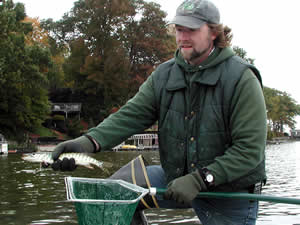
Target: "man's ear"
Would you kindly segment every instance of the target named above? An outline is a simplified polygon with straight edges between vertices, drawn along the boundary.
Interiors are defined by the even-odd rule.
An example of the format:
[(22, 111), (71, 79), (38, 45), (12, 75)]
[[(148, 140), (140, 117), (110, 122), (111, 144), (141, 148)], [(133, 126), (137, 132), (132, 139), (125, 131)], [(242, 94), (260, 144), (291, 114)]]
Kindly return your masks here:
[(211, 35), (213, 42), (217, 37), (217, 32), (215, 32), (211, 31)]

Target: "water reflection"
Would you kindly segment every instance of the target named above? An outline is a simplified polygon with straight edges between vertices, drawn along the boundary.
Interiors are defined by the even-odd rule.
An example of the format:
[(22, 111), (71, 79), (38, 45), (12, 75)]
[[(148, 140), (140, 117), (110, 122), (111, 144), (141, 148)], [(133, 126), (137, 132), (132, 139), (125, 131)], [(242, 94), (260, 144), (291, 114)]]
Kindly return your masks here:
[[(100, 178), (105, 178), (110, 175), (105, 173), (98, 169), (90, 170), (83, 168), (79, 168), (75, 171), (71, 173), (56, 172), (51, 169), (47, 169), (37, 173), (40, 165), (22, 161), (19, 154), (10, 154), (7, 156), (0, 156), (0, 188), (1, 192), (0, 199), (0, 224), (17, 225), (35, 225), (48, 224), (73, 225), (77, 224), (77, 218), (73, 204), (65, 201), (66, 197), (64, 182), (64, 176), (70, 176)], [(300, 141), (277, 145), (267, 146), (266, 155), (267, 160), (266, 164), (268, 176), (268, 182), (264, 189), (264, 194), (288, 197), (296, 197), (300, 196), (300, 167), (299, 163), (300, 157)], [(260, 207), (259, 218), (257, 224), (260, 225), (288, 224), (290, 225), (300, 223), (300, 206), (294, 205), (261, 202)], [(192, 210), (173, 210), (162, 209), (158, 210), (147, 210), (146, 213), (151, 225), (170, 224), (190, 224), (188, 225), (200, 224)], [(96, 155), (96, 158), (104, 161), (113, 162), (113, 167), (110, 171), (111, 174), (132, 159), (141, 154), (150, 162), (154, 164), (159, 164), (159, 159), (158, 152), (103, 152)]]
[[(300, 158), (300, 142), (294, 142), (278, 145), (273, 145), (267, 146), (266, 153), (267, 159), (266, 164), (268, 179), (267, 185), (265, 187), (263, 192), (264, 194), (280, 196), (287, 197), (291, 197), (300, 198), (300, 188), (299, 184), (300, 178), (300, 168), (299, 164)], [(258, 220), (258, 224), (266, 225), (273, 224), (276, 220), (276, 224), (293, 224), (300, 223), (300, 205), (278, 204), (266, 202), (260, 202), (260, 215)]]

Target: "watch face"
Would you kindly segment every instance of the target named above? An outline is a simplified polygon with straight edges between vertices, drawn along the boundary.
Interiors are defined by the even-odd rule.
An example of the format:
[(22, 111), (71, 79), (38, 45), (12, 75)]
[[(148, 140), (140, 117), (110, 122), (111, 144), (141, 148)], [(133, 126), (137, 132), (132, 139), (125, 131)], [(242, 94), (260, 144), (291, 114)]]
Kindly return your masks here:
[(207, 174), (206, 178), (207, 182), (210, 182), (208, 183), (213, 182), (214, 178), (212, 174)]

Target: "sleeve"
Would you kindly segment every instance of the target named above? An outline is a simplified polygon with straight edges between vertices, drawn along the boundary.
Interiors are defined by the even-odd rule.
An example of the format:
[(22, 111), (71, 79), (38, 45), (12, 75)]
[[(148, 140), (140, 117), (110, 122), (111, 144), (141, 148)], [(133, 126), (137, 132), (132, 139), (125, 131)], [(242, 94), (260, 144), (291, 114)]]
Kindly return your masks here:
[(251, 69), (247, 69), (244, 73), (240, 81), (237, 86), (232, 102), (231, 109), (230, 125), (231, 129), (232, 145), (226, 150), (224, 155), (216, 158), (214, 162), (207, 167), (215, 176), (215, 185), (231, 182), (245, 175), (258, 166), (265, 158), (265, 150), (267, 131), (267, 125), (266, 108), (262, 89), (258, 80)]
[(157, 120), (156, 116), (156, 112), (155, 97), (154, 92), (152, 75), (140, 86), (138, 93), (116, 112), (112, 114), (97, 126), (89, 130), (87, 134), (94, 138), (100, 145), (102, 149), (108, 149), (113, 147), (119, 144), (134, 134), (142, 132), (153, 124)]

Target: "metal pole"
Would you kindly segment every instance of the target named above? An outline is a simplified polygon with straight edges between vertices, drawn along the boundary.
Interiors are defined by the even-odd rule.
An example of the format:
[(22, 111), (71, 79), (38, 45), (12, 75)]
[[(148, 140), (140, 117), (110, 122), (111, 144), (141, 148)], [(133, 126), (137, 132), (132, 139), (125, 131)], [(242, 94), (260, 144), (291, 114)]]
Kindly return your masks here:
[[(275, 196), (259, 194), (242, 193), (228, 192), (200, 192), (197, 197), (198, 198), (212, 198), (231, 199), (236, 199), (251, 200), (264, 201), (278, 203), (291, 204), (295, 204), (300, 205), (300, 199), (298, 198), (292, 198)], [(166, 189), (156, 189), (156, 193), (161, 195), (165, 193)]]

